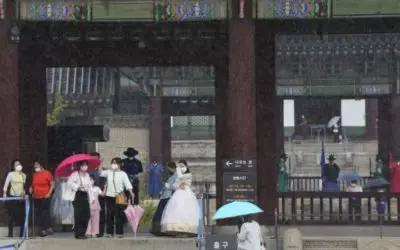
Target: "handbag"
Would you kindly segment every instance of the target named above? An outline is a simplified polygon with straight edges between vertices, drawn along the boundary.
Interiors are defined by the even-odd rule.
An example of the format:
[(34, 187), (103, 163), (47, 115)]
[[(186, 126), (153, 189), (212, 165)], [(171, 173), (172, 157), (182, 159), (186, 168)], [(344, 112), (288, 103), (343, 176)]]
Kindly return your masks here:
[[(123, 190), (122, 192), (118, 193), (115, 198), (115, 201), (116, 205), (128, 205), (128, 198)], [(115, 179), (115, 171), (113, 174), (113, 181), (114, 189), (116, 192), (117, 188), (116, 190)]]

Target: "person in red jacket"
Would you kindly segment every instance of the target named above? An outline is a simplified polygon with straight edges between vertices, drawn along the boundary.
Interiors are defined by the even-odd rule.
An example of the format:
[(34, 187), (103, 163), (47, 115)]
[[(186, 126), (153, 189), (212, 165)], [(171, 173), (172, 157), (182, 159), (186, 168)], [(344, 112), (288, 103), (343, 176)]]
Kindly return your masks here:
[(51, 196), (54, 189), (54, 180), (52, 174), (42, 166), (39, 162), (34, 162), (34, 168), (35, 172), (34, 172), (32, 180), (32, 184), (29, 190), (33, 197), (33, 201), (36, 220), (41, 228), (40, 234), (42, 237), (53, 234), (50, 217), (50, 206)]

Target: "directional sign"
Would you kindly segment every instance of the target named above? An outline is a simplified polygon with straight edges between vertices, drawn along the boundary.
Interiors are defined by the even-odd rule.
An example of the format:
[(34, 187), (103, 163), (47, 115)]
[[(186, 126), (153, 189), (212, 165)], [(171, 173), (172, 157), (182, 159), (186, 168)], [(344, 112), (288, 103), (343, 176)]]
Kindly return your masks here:
[(230, 159), (227, 159), (223, 160), (223, 168), (226, 170), (248, 170), (255, 169), (256, 167), (256, 160), (244, 160)]
[(235, 235), (207, 235), (205, 239), (206, 250), (237, 250), (237, 239)]

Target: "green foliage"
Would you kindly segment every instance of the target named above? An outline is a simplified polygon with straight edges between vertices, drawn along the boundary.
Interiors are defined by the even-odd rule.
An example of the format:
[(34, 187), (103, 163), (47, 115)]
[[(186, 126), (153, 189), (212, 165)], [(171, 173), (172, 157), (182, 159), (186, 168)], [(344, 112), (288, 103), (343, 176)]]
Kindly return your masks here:
[(144, 212), (140, 222), (141, 225), (150, 226), (151, 226), (153, 218), (157, 208), (157, 204), (155, 201), (149, 200), (144, 200), (140, 202), (140, 206), (144, 209)]
[(54, 126), (60, 123), (60, 116), (62, 113), (66, 105), (66, 103), (61, 95), (57, 94), (56, 93), (53, 97), (53, 101), (51, 109), (48, 111), (47, 116), (47, 126)]

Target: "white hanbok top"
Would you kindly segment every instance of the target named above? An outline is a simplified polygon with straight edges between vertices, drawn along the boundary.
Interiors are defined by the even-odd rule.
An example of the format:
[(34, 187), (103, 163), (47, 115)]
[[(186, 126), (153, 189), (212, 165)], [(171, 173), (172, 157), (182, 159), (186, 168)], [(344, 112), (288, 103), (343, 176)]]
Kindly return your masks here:
[(250, 221), (252, 222), (247, 222), (243, 223), (237, 236), (238, 244), (238, 249), (245, 250), (262, 250), (261, 245), (262, 241), (261, 230), (260, 225), (255, 221)]
[(74, 171), (69, 177), (67, 183), (67, 191), (66, 189), (64, 193), (63, 191), (63, 198), (64, 200), (73, 201), (75, 200), (75, 196), (80, 187), (83, 186), (84, 190), (87, 192), (89, 201), (91, 203), (94, 199), (94, 197), (92, 187), (91, 179), (88, 173), (84, 173), (82, 176), (79, 172), (80, 171)]
[(107, 182), (106, 183), (107, 187), (105, 192), (107, 197), (115, 197), (120, 193), (126, 190), (132, 190), (133, 188), (127, 174), (123, 171), (103, 170), (99, 176), (107, 178)]
[(174, 188), (177, 189), (185, 190), (186, 189), (190, 189), (192, 184), (192, 181), (193, 177), (191, 173), (187, 173), (183, 174), (181, 169), (182, 168), (178, 167), (176, 169), (176, 174), (177, 178), (174, 184)]

